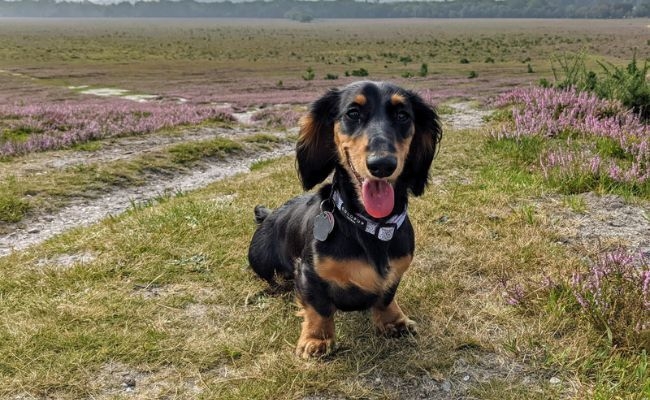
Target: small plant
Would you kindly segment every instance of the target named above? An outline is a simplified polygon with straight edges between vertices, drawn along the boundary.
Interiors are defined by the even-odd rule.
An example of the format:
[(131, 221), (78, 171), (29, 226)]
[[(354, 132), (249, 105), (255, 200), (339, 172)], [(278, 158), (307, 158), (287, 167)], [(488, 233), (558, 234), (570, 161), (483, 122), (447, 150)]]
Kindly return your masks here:
[(468, 64), (471, 62), (466, 58), (461, 58), (459, 62), (462, 64)]
[(534, 71), (530, 63), (528, 63), (527, 66), (527, 73), (534, 73)]
[(484, 63), (490, 63), (494, 64), (495, 62), (494, 58), (490, 57), (487, 57), (484, 61)]
[(428, 68), (428, 64), (426, 63), (422, 63), (420, 67), (419, 76), (422, 77), (426, 77), (428, 74), (429, 73)]
[(407, 78), (405, 79), (411, 78), (415, 75), (409, 71), (405, 71), (407, 72), (403, 72), (401, 75), (402, 78)]
[(477, 77), (478, 77), (478, 75), (476, 71), (472, 70), (471, 72), (470, 70), (468, 77), (469, 79), (473, 79)]
[(364, 77), (369, 75), (369, 72), (364, 68), (360, 68), (356, 70), (352, 70), (351, 73), (352, 76), (360, 77)]
[(532, 226), (536, 225), (535, 212), (535, 207), (531, 205), (525, 205), (521, 207), (520, 212), (522, 218), (525, 222), (527, 224)]
[(11, 223), (20, 221), (30, 209), (31, 205), (20, 197), (17, 183), (15, 178), (11, 177), (0, 186), (0, 222), (7, 222)]
[(575, 273), (571, 282), (572, 291), (582, 309), (582, 313), (595, 329), (606, 335), (611, 345), (634, 349), (641, 349), (650, 350), (650, 321), (647, 316), (650, 311), (650, 261), (638, 255), (631, 254), (623, 249), (620, 249), (600, 255), (585, 273)]
[(315, 73), (312, 67), (311, 66), (307, 68), (306, 73), (302, 75), (302, 78), (307, 81), (310, 81), (314, 79), (315, 77)]
[(323, 78), (326, 80), (337, 80), (339, 78), (337, 74), (335, 74), (327, 73), (325, 77)]
[(405, 65), (413, 61), (411, 57), (409, 56), (403, 56), (399, 58), (399, 61)]
[(279, 80), (276, 84), (277, 87), (283, 87), (283, 81), (281, 80)]
[(608, 63), (597, 61), (603, 72), (603, 76), (599, 77), (595, 72), (586, 69), (585, 57), (584, 53), (573, 54), (569, 53), (556, 57), (551, 61), (558, 64), (559, 68), (552, 65), (553, 74), (558, 88), (575, 88), (580, 91), (592, 91), (602, 98), (621, 101), (623, 105), (632, 109), (644, 120), (650, 120), (650, 81), (648, 77), (650, 66), (646, 60), (642, 67), (638, 64), (635, 51), (632, 59), (625, 68)]

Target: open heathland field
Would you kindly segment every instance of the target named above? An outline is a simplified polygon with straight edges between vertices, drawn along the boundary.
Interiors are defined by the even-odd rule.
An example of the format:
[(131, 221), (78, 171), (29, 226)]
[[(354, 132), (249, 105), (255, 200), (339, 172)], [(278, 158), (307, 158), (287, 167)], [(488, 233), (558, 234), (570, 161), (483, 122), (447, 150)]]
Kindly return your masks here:
[[(48, 398), (370, 399), (650, 399), (650, 135), (647, 120), (615, 100), (598, 98), (591, 92), (557, 87), (567, 61), (578, 60), (604, 77), (611, 71), (643, 71), (639, 98), (647, 86), (650, 20), (331, 20), (306, 24), (276, 20), (72, 20), (1, 19), (0, 24), (0, 399)], [(409, 213), (415, 228), (417, 254), (396, 295), (401, 307), (418, 325), (418, 335), (392, 339), (376, 334), (367, 313), (336, 314), (336, 349), (326, 357), (306, 361), (292, 355), (301, 327), (293, 294), (273, 294), (249, 269), (245, 253), (255, 227), (252, 209), (259, 202), (275, 208), (301, 191), (291, 152), (305, 106), (329, 89), (359, 79), (389, 80), (416, 91), (438, 108), (445, 132), (425, 195), (410, 202)]]

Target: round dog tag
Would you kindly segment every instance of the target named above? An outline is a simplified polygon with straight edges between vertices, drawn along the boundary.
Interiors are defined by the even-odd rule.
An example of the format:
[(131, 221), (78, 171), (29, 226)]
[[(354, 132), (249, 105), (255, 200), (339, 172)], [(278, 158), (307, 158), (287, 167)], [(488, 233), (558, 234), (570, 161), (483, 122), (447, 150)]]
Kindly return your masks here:
[(331, 212), (327, 211), (321, 211), (315, 218), (314, 222), (313, 231), (314, 238), (320, 241), (325, 241), (329, 235), (332, 231), (334, 226), (334, 218)]

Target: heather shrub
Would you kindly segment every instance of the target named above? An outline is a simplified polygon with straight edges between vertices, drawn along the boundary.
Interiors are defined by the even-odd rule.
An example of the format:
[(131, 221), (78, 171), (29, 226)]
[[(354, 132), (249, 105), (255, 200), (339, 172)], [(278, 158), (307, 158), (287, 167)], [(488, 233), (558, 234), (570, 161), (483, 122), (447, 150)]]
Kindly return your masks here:
[(8, 157), (35, 152), (69, 147), (97, 139), (149, 133), (157, 130), (189, 124), (218, 120), (232, 121), (231, 115), (213, 106), (155, 102), (147, 103), (140, 103), (119, 99), (94, 99), (82, 103), (68, 102), (25, 105), (0, 105), (0, 131), (14, 132), (10, 135), (3, 135), (0, 141), (0, 157)]
[(604, 189), (623, 188), (638, 194), (650, 195), (650, 130), (638, 115), (625, 108), (620, 102), (601, 99), (588, 92), (579, 92), (574, 89), (530, 88), (519, 89), (502, 94), (492, 103), (498, 107), (510, 107), (512, 122), (505, 121), (491, 133), (496, 140), (512, 139), (519, 143), (522, 138), (537, 137), (544, 139), (549, 145), (540, 148), (537, 163), (547, 181), (572, 193), (592, 190), (598, 186)]
[(503, 278), (501, 282), (503, 300), (510, 305), (520, 307), (524, 311), (534, 313), (545, 312), (559, 312), (562, 319), (569, 317), (578, 321), (584, 321), (599, 335), (606, 339), (609, 345), (624, 351), (650, 350), (650, 260), (621, 248), (614, 251), (601, 253), (595, 260), (589, 261), (586, 270), (573, 273), (572, 277), (564, 276), (555, 278), (545, 277), (540, 281), (514, 282)]
[(574, 295), (581, 307), (581, 316), (586, 320), (599, 332), (606, 335), (610, 344), (618, 347), (650, 350), (650, 260), (646, 259), (639, 255), (632, 254), (622, 249), (602, 254), (591, 265), (586, 272), (574, 274), (571, 281), (571, 288)]

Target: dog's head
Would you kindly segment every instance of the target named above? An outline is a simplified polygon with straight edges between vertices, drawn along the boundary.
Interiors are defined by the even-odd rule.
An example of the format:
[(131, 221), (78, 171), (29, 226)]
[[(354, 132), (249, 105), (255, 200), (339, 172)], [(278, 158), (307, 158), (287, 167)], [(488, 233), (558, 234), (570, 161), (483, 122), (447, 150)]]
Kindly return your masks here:
[(393, 206), (394, 186), (401, 184), (417, 196), (422, 194), (429, 178), (429, 169), (441, 137), (440, 124), (435, 110), (414, 93), (389, 83), (364, 81), (351, 84), (341, 89), (333, 89), (313, 103), (308, 114), (301, 119), (299, 139), (297, 145), (297, 164), (303, 187), (308, 190), (324, 180), (338, 164), (349, 174), (361, 203), (370, 215), (380, 218), (391, 213)]

